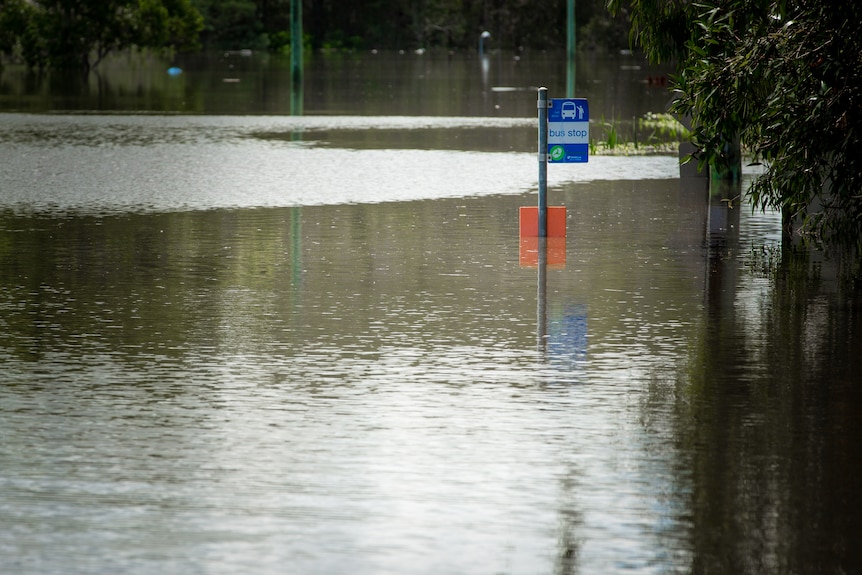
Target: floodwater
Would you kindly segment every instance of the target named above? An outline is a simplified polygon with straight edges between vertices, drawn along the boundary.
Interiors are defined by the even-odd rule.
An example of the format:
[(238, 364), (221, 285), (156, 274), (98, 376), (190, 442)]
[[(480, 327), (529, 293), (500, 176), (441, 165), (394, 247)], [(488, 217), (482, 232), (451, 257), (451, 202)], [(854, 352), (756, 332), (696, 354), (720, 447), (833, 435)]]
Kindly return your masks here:
[[(435, 96), (391, 54), (389, 68), (393, 90), (422, 102), (386, 115), (371, 104), (354, 110), (324, 63), (306, 70), (309, 86), (330, 85), (331, 111), (314, 111), (307, 93), (304, 114), (292, 116), (266, 99), (234, 100), (232, 110), (131, 109), (110, 98), (51, 104), (42, 88), (7, 88), (0, 141), (0, 572), (14, 574), (453, 573), (852, 573), (862, 569), (862, 456), (860, 281), (840, 258), (782, 245), (779, 215), (751, 211), (743, 195), (748, 182), (708, 192), (699, 180), (680, 179), (675, 156), (593, 157), (587, 165), (549, 166), (550, 203), (567, 207), (567, 237), (541, 258), (518, 238), (518, 209), (536, 203), (535, 94), (527, 90), (491, 90), (453, 73), (467, 88), (466, 103)], [(578, 76), (597, 95), (619, 91), (628, 113), (663, 99), (615, 59), (623, 79), (610, 91), (602, 77)], [(455, 67), (451, 58), (404, 55), (436, 85)], [(163, 78), (151, 71), (135, 100), (157, 99)], [(184, 91), (218, 102), (190, 71)], [(361, 57), (355, 85), (377, 81)], [(536, 84), (513, 73), (506, 87)], [(212, 84), (215, 93), (244, 83)], [(456, 66), (480, 65), (464, 57)]]

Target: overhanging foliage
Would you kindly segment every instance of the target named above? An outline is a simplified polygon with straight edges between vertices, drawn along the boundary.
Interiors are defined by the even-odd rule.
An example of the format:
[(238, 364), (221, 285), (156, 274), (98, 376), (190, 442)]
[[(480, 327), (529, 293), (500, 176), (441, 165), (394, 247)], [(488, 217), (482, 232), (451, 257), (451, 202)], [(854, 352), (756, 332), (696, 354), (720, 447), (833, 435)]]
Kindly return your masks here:
[(694, 119), (693, 142), (700, 148), (699, 161), (715, 165), (724, 162), (724, 144), (738, 136), (755, 161), (765, 161), (767, 169), (749, 189), (756, 206), (782, 209), (787, 225), (830, 241), (862, 241), (862, 41), (862, 4), (849, 2), (838, 9), (830, 2), (815, 0), (794, 2), (786, 0), (705, 0), (700, 2), (643, 0), (610, 0), (611, 10), (631, 10), (632, 36), (653, 60), (677, 58), (678, 71), (673, 84), (678, 96), (673, 109)]

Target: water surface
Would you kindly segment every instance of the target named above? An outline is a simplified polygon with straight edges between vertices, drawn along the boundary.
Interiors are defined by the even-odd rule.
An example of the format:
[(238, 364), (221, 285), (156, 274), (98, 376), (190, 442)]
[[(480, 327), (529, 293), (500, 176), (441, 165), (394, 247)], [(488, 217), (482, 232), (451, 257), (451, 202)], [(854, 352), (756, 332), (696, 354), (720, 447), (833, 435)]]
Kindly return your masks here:
[(853, 572), (859, 569), (862, 504), (856, 485), (860, 470), (860, 291), (840, 259), (782, 245), (778, 215), (750, 211), (742, 187), (708, 190), (699, 182), (680, 179), (674, 157), (596, 158), (582, 166), (551, 166), (551, 203), (568, 207), (565, 265), (530, 267), (517, 234), (519, 206), (536, 204), (532, 119), (417, 113), (401, 115), (318, 115), (0, 114), (0, 571), (24, 575), (54, 573), (736, 573)]

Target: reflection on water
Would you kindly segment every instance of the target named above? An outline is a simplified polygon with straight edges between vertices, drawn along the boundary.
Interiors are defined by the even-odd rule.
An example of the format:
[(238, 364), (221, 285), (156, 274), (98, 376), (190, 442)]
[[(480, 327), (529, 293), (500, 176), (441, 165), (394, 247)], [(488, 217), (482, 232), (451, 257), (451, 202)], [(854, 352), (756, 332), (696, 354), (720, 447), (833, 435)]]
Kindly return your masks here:
[[(506, 119), (510, 90), (473, 91), (462, 108), (439, 69), (411, 63), (398, 72), (417, 94), (435, 77), (435, 92), (399, 117), (342, 115), (336, 85), (325, 116), (0, 115), (0, 499), (0, 562), (2, 573), (343, 573), (853, 573), (861, 568), (862, 498), (855, 487), (860, 473), (860, 284), (846, 260), (782, 245), (777, 214), (752, 213), (740, 188), (707, 190), (703, 182), (679, 178), (675, 157), (593, 158), (589, 164), (551, 169), (551, 203), (568, 207), (565, 265), (522, 266), (517, 208), (535, 204), (536, 159), (529, 113)], [(387, 90), (385, 67), (350, 77), (350, 67), (371, 65), (348, 59), (328, 62), (372, 99), (351, 104), (350, 114), (373, 113)], [(241, 86), (268, 86), (251, 61), (234, 69)], [(478, 103), (500, 105), (500, 117), (452, 117)], [(85, 109), (102, 109), (80, 94), (68, 101)], [(471, 81), (453, 72), (451, 83)], [(492, 61), (488, 78), (503, 68)]]
[[(553, 98), (566, 95), (564, 52), (527, 52), (494, 52), (482, 61), (473, 53), (454, 54), (428, 52), (423, 55), (390, 53), (312, 54), (305, 61), (301, 108), (306, 115), (377, 116), (535, 117), (535, 87), (547, 85)], [(184, 56), (173, 64), (156, 59), (117, 57), (100, 65), (99, 71), (85, 80), (77, 76), (33, 75), (23, 67), (7, 66), (0, 74), (0, 111), (30, 112), (85, 111), (138, 113), (145, 112), (223, 115), (290, 115), (298, 109), (292, 90), (289, 59), (255, 52), (251, 57), (220, 53), (216, 54)], [(589, 98), (595, 119), (626, 122), (650, 112), (664, 112), (669, 98), (666, 88), (651, 81), (668, 73), (668, 68), (648, 65), (641, 57), (582, 52), (578, 58), (577, 96)], [(172, 76), (166, 71), (172, 64), (183, 68), (182, 75)]]
[[(548, 351), (536, 352), (536, 271), (518, 263), (517, 208), (531, 197), (514, 195), (371, 204), (71, 216), (6, 212), (0, 221), (1, 516), (0, 548), (15, 573), (60, 573), (71, 563), (82, 572), (169, 573), (312, 572), (399, 573), (576, 572), (831, 572), (858, 566), (859, 498), (853, 479), (858, 473), (859, 391), (855, 381), (861, 332), (853, 310), (859, 298), (825, 290), (790, 268), (776, 276), (762, 273), (758, 246), (777, 246), (778, 219), (735, 207), (719, 230), (705, 197), (672, 180), (568, 184), (557, 190), (570, 213), (566, 268), (546, 271)], [(777, 251), (781, 267), (798, 261)]]

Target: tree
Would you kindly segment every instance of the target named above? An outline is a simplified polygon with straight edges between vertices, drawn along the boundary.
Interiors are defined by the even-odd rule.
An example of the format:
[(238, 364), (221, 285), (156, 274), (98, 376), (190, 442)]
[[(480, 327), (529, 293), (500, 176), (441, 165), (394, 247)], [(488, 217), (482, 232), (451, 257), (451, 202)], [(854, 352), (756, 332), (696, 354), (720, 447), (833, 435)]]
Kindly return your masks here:
[(203, 28), (203, 18), (197, 10), (189, 0), (138, 0), (136, 13), (133, 26), (134, 45), (139, 47), (156, 48), (169, 48), (184, 51), (200, 49), (199, 35)]
[(24, 24), (22, 17), (22, 13), (25, 7), (23, 0), (2, 0), (0, 3), (0, 54), (5, 53), (11, 53), (15, 46), (18, 39), (18, 31)]
[(0, 13), (17, 18), (14, 28), (9, 28), (1, 21), (3, 31), (22, 30), (13, 38), (0, 35), (0, 50), (8, 52), (17, 44), (28, 66), (41, 67), (46, 65), (57, 68), (70, 68), (88, 71), (99, 64), (109, 53), (134, 47), (160, 49), (191, 49), (198, 45), (198, 34), (203, 26), (201, 17), (188, 0), (38, 0), (31, 2), (20, 0), (2, 0), (4, 9)]
[(44, 65), (38, 60), (41, 54), (39, 37), (34, 25), (35, 7), (25, 0), (0, 0), (0, 55), (11, 55), (19, 51), (26, 60), (34, 62), (38, 65)]
[(751, 185), (750, 192), (756, 206), (783, 210), (786, 225), (825, 240), (862, 242), (862, 39), (857, 29), (862, 22), (862, 4), (849, 2), (837, 10), (828, 0), (670, 0), (609, 0), (613, 11), (630, 11), (632, 40), (641, 44), (652, 60), (677, 59), (677, 70), (673, 87), (678, 95), (673, 109), (694, 119), (693, 141), (701, 151), (696, 155), (701, 163), (720, 164), (726, 160), (723, 144), (738, 136), (755, 162), (765, 162), (766, 170)]
[(258, 16), (258, 8), (253, 0), (195, 0), (198, 9), (204, 16), (205, 25), (203, 34), (205, 45), (226, 49), (256, 49), (265, 48), (268, 41), (263, 29), (263, 25)]

